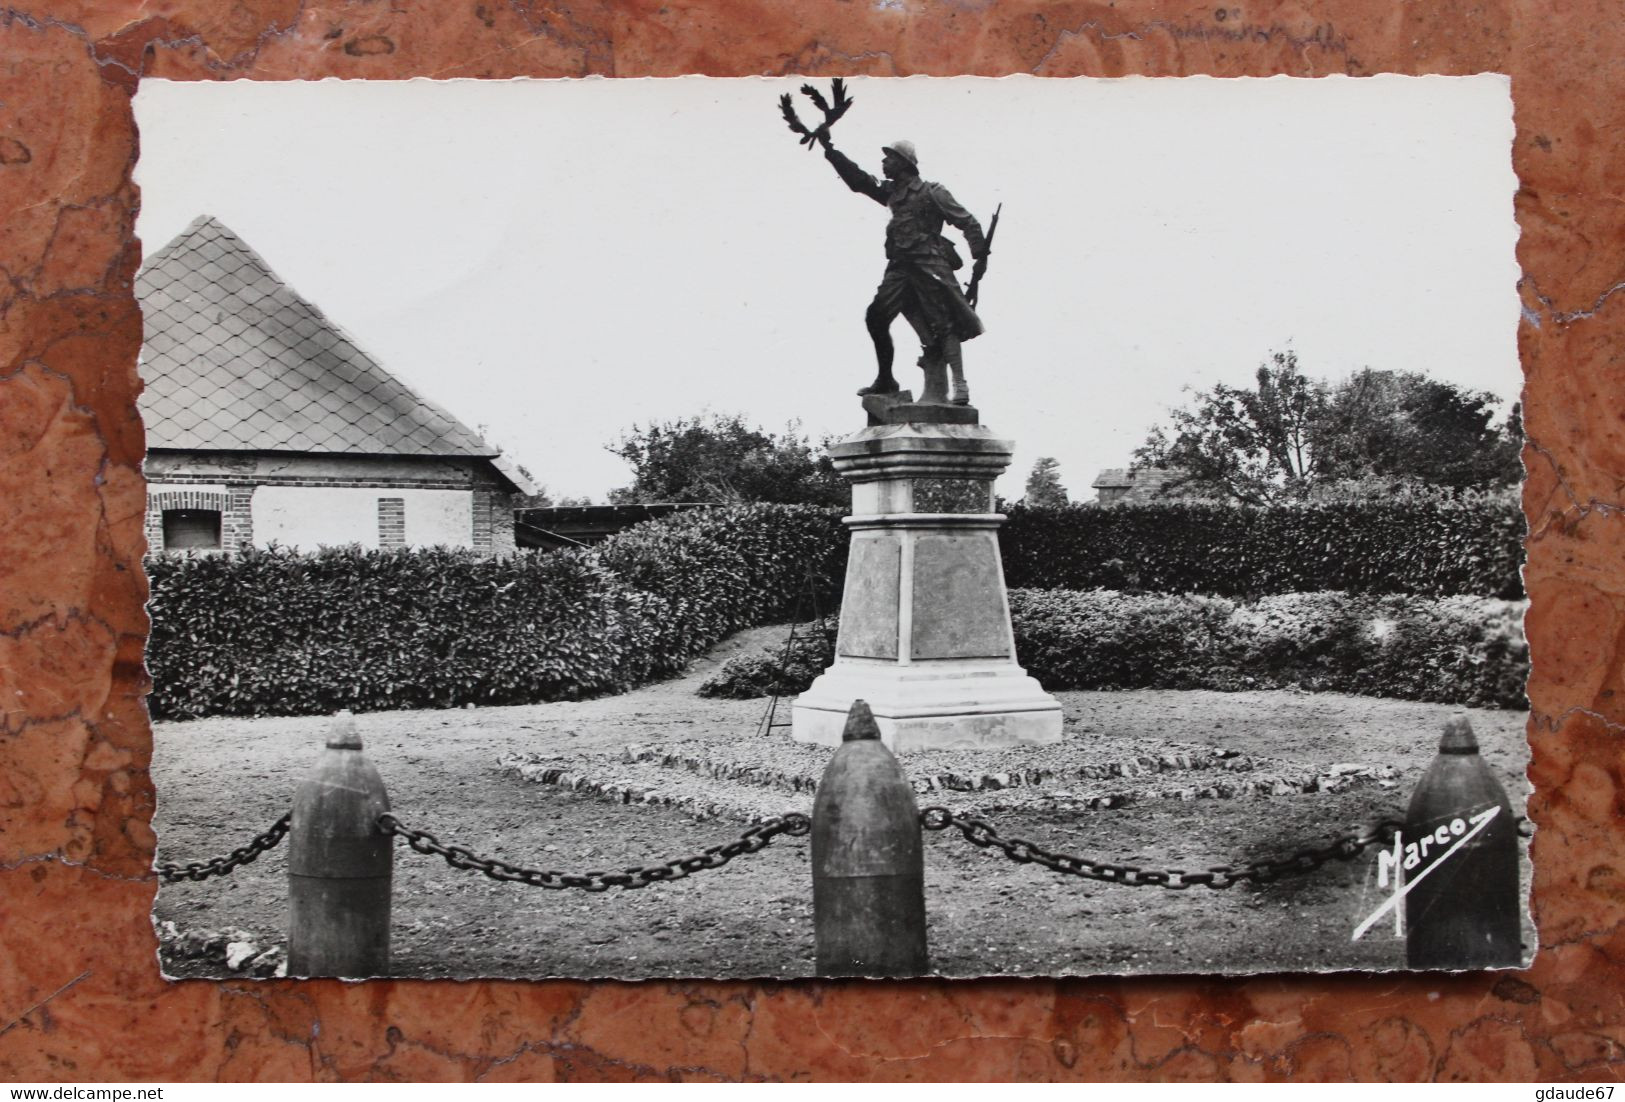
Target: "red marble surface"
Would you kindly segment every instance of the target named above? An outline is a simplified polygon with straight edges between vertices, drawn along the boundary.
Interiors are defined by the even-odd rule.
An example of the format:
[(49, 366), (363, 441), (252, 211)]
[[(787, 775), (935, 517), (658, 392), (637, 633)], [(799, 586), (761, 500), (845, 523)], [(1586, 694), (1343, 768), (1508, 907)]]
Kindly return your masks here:
[[(14, 1080), (483, 1079), (1560, 1079), (1617, 1077), (1625, 1051), (1625, 852), (1619, 801), (1625, 614), (1625, 522), (1617, 508), (1625, 473), (1625, 241), (1622, 32), (1617, 3), (1594, 0), (1195, 4), (942, 0), (769, 2), (375, 2), (62, 0), (35, 7), (0, 15), (0, 622), (0, 1078)], [(157, 974), (152, 926), (150, 733), (143, 709), (142, 430), (134, 410), (140, 322), (133, 296), (136, 137), (128, 98), (141, 77), (252, 79), (716, 74), (1359, 75), (1380, 72), (1513, 75), (1527, 390), (1530, 630), (1536, 885), (1541, 951), (1527, 974), (894, 984), (164, 983)]]

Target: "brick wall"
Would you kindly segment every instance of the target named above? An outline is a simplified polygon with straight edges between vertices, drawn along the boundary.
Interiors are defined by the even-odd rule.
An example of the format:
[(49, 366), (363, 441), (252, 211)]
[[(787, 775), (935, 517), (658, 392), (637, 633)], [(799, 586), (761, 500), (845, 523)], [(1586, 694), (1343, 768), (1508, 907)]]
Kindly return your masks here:
[(500, 555), (510, 554), (516, 550), (515, 529), (515, 513), (513, 507), (513, 495), (506, 493), (489, 491), (485, 493), (490, 499), (489, 511), (492, 518), (492, 533), (491, 552)]
[(469, 479), (425, 478), (420, 479), (406, 478), (374, 479), (337, 476), (305, 476), (223, 475), (211, 473), (192, 475), (175, 472), (166, 472), (159, 478), (154, 475), (154, 481), (160, 481), (166, 485), (242, 486), (251, 488), (256, 485), (397, 489), (438, 489), (461, 490), (470, 488)]
[(516, 550), (513, 502), (513, 494), (487, 488), (475, 490), (472, 513), (473, 532), (472, 537), (474, 550), (483, 554), (506, 555)]
[(252, 547), (253, 537), (252, 499), (254, 486), (234, 485), (228, 488), (229, 507), (222, 519), (222, 532), (224, 549), (232, 551)]
[(218, 512), (221, 516), (221, 550), (230, 551), (252, 545), (251, 487), (223, 486), (216, 481), (180, 488), (168, 484), (155, 488), (150, 488), (144, 520), (144, 530), (150, 552), (164, 550), (163, 513), (169, 510), (200, 510)]
[(405, 500), (401, 498), (378, 498), (377, 505), (379, 536), (379, 547), (384, 550), (404, 548), (406, 544), (405, 531)]

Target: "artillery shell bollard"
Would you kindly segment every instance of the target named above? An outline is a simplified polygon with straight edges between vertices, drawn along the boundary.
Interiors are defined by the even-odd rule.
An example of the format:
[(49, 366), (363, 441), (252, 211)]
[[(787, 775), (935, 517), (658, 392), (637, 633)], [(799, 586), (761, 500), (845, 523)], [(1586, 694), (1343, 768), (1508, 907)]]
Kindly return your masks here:
[(914, 793), (894, 755), (884, 745), (869, 705), (858, 699), (850, 709), (840, 744), (817, 785), (812, 831), (812, 856), (817, 973), (821, 976), (895, 977), (929, 974), (925, 916), (922, 835)]
[(1519, 837), (1516, 820), (1504, 789), (1482, 758), (1468, 718), (1459, 714), (1446, 723), (1438, 754), (1413, 793), (1406, 817), (1401, 860), (1409, 889), (1405, 899), (1408, 967), (1416, 969), (1471, 969), (1518, 966), (1522, 959), (1520, 942)]
[(388, 795), (379, 774), (363, 753), (353, 714), (342, 712), (335, 717), (320, 762), (296, 791), (289, 840), (289, 885), (290, 913), (288, 973), (293, 976), (365, 977), (389, 974), (393, 838), (378, 826), (378, 817), (389, 809)]

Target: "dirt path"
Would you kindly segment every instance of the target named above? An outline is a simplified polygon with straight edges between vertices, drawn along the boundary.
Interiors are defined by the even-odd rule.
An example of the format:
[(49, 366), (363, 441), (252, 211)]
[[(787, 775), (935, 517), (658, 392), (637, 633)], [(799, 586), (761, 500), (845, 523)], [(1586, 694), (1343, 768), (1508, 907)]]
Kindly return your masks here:
[[(910, 777), (1051, 774), (1033, 785), (921, 796), (985, 811), (1001, 830), (1114, 861), (1192, 868), (1280, 854), (1400, 810), (1432, 755), (1448, 707), (1323, 694), (1142, 691), (1062, 694), (1067, 732), (1062, 750), (907, 755)], [(811, 797), (760, 779), (763, 774), (815, 776), (829, 752), (755, 734), (766, 702), (702, 700), (692, 691), (723, 659), (783, 638), (783, 627), (736, 635), (678, 679), (595, 701), (476, 710), (374, 713), (358, 722), (401, 819), (482, 853), (567, 871), (632, 865), (695, 852), (735, 837), (752, 815), (806, 807)], [(927, 834), (927, 899), (934, 966), (950, 975), (1401, 967), (1404, 947), (1387, 922), (1351, 943), (1352, 927), (1381, 902), (1369, 858), (1261, 888), (1182, 892), (1126, 888), (1064, 878), (976, 849), (950, 834)], [(806, 839), (780, 839), (765, 851), (684, 881), (639, 891), (588, 895), (503, 885), (404, 850), (397, 853), (393, 947), (398, 975), (471, 977), (806, 976), (812, 972), (810, 885)], [(215, 719), (154, 725), (160, 860), (187, 860), (226, 851), (280, 816), (319, 751), (329, 721), (323, 718)], [(280, 943), (285, 922), (285, 863), (280, 849), (226, 879), (164, 887), (154, 913), (184, 932), (239, 930), (257, 949)], [(1486, 758), (1521, 805), (1526, 712), (1471, 712)], [(528, 778), (497, 763), (517, 755), (561, 765), (617, 790), (670, 795), (680, 806), (618, 802)], [(685, 767), (623, 761), (628, 744), (697, 762), (749, 766), (753, 780), (720, 779)], [(219, 951), (176, 953), (172, 938), (165, 966), (175, 975), (229, 975)], [(693, 791), (714, 796), (724, 806), (703, 817), (686, 809)], [(1230, 791), (1258, 777), (1278, 779), (1260, 789)]]

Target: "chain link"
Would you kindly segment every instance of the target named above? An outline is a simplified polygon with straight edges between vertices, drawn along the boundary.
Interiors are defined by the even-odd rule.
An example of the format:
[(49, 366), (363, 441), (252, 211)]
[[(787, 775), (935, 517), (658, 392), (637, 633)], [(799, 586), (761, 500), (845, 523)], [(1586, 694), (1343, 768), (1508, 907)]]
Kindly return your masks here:
[(240, 866), (253, 862), (259, 855), (276, 847), (287, 834), (291, 823), (291, 812), (283, 815), (272, 827), (255, 837), (246, 845), (234, 850), (227, 856), (214, 858), (204, 862), (193, 862), (183, 865), (168, 863), (157, 865), (156, 870), (163, 881), (169, 883), (184, 881), (202, 881), (214, 876), (225, 876)]
[(972, 844), (982, 848), (997, 848), (1015, 862), (1038, 864), (1054, 872), (1126, 886), (1152, 886), (1182, 891), (1197, 885), (1220, 891), (1245, 881), (1264, 885), (1280, 878), (1310, 872), (1331, 860), (1351, 860), (1375, 843), (1387, 844), (1405, 824), (1395, 820), (1385, 820), (1361, 833), (1342, 836), (1321, 847), (1309, 847), (1283, 858), (1259, 861), (1240, 866), (1212, 866), (1203, 871), (1189, 872), (1179, 869), (1149, 869), (1131, 864), (1114, 864), (1051, 851), (1027, 839), (1002, 837), (987, 821), (955, 814), (943, 807), (928, 807), (920, 813), (922, 827), (936, 832), (953, 826)]
[(628, 890), (683, 879), (696, 872), (719, 868), (736, 857), (762, 850), (778, 835), (802, 836), (810, 832), (811, 820), (804, 814), (791, 813), (753, 825), (734, 841), (709, 848), (700, 853), (648, 866), (629, 867), (617, 872), (588, 872), (576, 874), (534, 869), (476, 855), (465, 847), (441, 843), (431, 832), (406, 827), (390, 813), (381, 814), (377, 823), (385, 832), (403, 839), (415, 852), (440, 856), (453, 868), (477, 871), (492, 879), (550, 889), (576, 889), (588, 892), (602, 892), (616, 887)]

